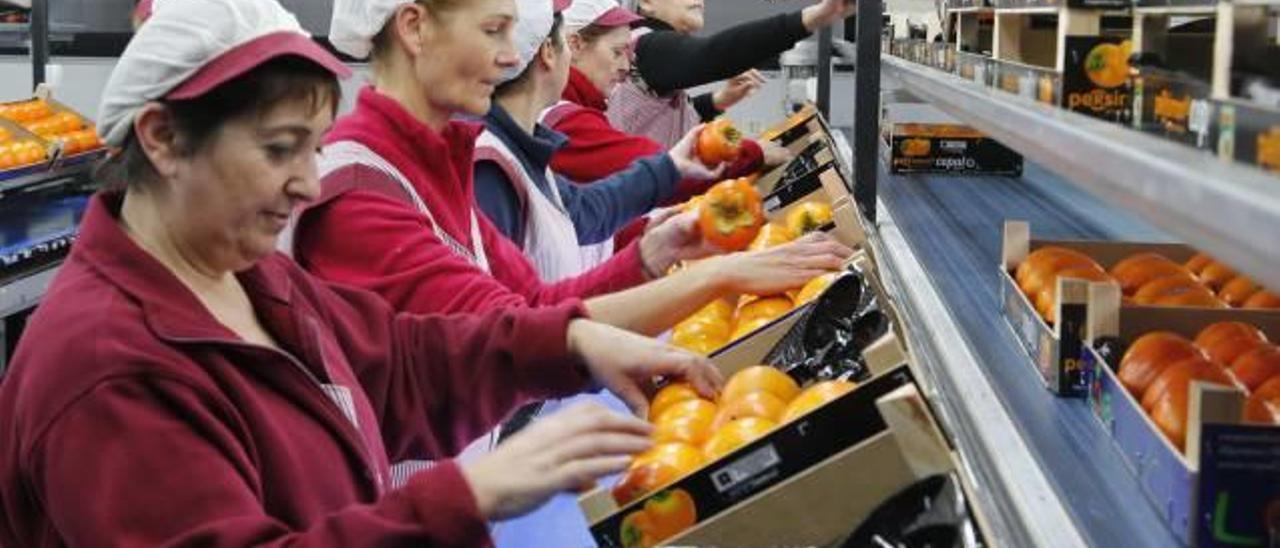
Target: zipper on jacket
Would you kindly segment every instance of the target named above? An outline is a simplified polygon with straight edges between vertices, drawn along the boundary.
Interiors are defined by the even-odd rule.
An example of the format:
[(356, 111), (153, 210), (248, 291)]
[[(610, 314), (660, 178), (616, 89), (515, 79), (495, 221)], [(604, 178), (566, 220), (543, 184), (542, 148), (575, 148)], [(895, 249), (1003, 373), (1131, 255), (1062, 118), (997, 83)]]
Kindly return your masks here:
[(292, 354), (273, 347), (228, 339), (165, 337), (176, 342), (191, 344), (216, 344), (252, 350), (261, 350), (282, 357), (292, 365), (294, 369), (301, 372), (307, 379), (311, 381), (310, 386), (319, 392), (332, 414), (336, 413), (342, 428), (346, 429), (349, 435), (354, 434), (354, 439), (358, 441), (361, 449), (361, 457), (367, 478), (373, 480), (380, 495), (384, 492), (384, 485), (385, 481), (373, 463), (375, 461), (363, 433), (353, 423), (322, 388), (325, 383)]

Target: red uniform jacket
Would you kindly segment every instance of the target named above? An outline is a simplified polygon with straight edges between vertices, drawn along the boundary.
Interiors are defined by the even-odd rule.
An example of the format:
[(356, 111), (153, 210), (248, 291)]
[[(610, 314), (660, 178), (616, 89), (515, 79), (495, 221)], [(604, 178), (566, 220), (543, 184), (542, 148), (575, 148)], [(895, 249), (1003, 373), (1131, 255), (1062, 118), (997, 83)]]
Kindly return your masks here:
[(297, 545), (301, 546), (484, 545), (490, 537), (459, 467), (448, 459), (412, 477), (404, 488), (392, 488), (388, 464), (407, 458), (446, 458), (494, 426), (513, 408), (530, 399), (568, 395), (587, 386), (584, 370), (566, 355), (566, 324), (582, 310), (573, 300), (557, 307), (500, 311), (481, 316), (416, 316), (394, 313), (376, 294), (319, 283), (282, 255), (271, 256), (238, 275), (265, 329), (277, 339), (284, 351), (245, 343), (213, 318), (186, 287), (155, 259), (133, 243), (116, 221), (122, 197), (102, 194), (94, 199), (74, 248), (27, 329), (0, 390), (0, 543), (10, 547), (75, 546), (194, 546)]
[[(557, 117), (549, 126), (568, 137), (568, 144), (557, 150), (552, 160), (552, 170), (574, 181), (585, 183), (601, 179), (627, 168), (634, 161), (663, 151), (662, 145), (647, 137), (623, 132), (611, 126), (605, 114), (607, 108), (606, 97), (589, 79), (575, 68), (571, 68), (569, 83), (562, 94), (562, 99), (583, 107), (570, 111), (562, 117)], [(742, 177), (760, 170), (763, 162), (763, 153), (758, 143), (744, 138), (739, 158), (725, 170), (724, 178)], [(710, 181), (684, 180), (679, 184), (677, 194), (669, 203), (679, 203), (706, 190)]]
[[(372, 290), (386, 298), (397, 310), (423, 313), (474, 312), (520, 306), (551, 304), (613, 292), (635, 286), (646, 280), (637, 245), (621, 249), (607, 262), (581, 276), (546, 285), (518, 246), (500, 233), (481, 212), (477, 214), (481, 236), (491, 267), (490, 276), (454, 252), (433, 233), (431, 221), (408, 201), (393, 179), (379, 171), (355, 165), (333, 171), (323, 179), (323, 198), (300, 216), (295, 236), (295, 257), (304, 268), (325, 279)], [(419, 122), (393, 100), (368, 87), (360, 92), (355, 111), (339, 120), (328, 138), (330, 142), (348, 140), (364, 145), (407, 177), (447, 234), (468, 249), (472, 247), (469, 225), (475, 207), (472, 183), (474, 143), (482, 128), (479, 124), (452, 122), (442, 134)]]
[[(661, 144), (645, 136), (626, 133), (613, 127), (606, 116), (607, 103), (604, 95), (588, 78), (575, 68), (571, 68), (569, 81), (562, 95), (562, 99), (581, 107), (552, 115), (546, 121), (550, 127), (568, 137), (568, 143), (556, 151), (551, 162), (552, 170), (575, 182), (586, 183), (602, 179), (627, 168), (634, 161), (664, 151)], [(763, 151), (756, 141), (743, 139), (739, 159), (726, 169), (723, 178), (742, 177), (759, 171), (763, 164)], [(674, 196), (663, 205), (678, 204), (704, 192), (714, 181), (686, 179), (679, 182)], [(624, 228), (615, 238), (615, 245), (619, 247), (629, 244), (643, 232), (647, 219), (642, 218)]]

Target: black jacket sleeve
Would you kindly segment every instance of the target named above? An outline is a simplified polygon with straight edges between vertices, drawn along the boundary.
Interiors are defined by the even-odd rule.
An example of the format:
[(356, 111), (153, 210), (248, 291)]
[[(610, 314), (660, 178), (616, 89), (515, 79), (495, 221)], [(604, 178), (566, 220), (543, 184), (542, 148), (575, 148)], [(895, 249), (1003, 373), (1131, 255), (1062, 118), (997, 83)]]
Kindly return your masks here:
[(692, 105), (703, 123), (712, 121), (722, 113), (714, 104), (714, 98), (712, 93), (705, 93), (695, 96), (692, 100)]
[(636, 69), (651, 89), (660, 94), (664, 94), (725, 79), (741, 73), (789, 49), (810, 34), (803, 26), (800, 11), (743, 23), (706, 37), (691, 36), (671, 30), (656, 29), (640, 37), (636, 47)]

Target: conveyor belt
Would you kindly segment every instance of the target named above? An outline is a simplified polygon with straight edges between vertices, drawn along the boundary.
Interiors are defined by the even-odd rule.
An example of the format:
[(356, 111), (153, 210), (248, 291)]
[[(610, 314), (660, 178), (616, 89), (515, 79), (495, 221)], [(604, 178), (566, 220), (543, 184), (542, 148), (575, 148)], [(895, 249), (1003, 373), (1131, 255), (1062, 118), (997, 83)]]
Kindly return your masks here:
[(55, 196), (42, 199), (15, 198), (0, 204), (0, 282), (7, 282), (48, 266), (59, 261), (65, 256), (76, 233), (79, 222), (87, 206), (88, 197), (83, 195)]
[(878, 194), (941, 297), (1023, 440), (1068, 511), (1072, 514), (1080, 535), (1092, 546), (1177, 546), (1177, 541), (1142, 494), (1138, 484), (1121, 463), (1119, 453), (1097, 425), (1084, 400), (1057, 399), (1047, 391), (1000, 315), (997, 268), (1000, 258), (1001, 227), (1005, 218), (1030, 220), (1034, 237), (1061, 238), (1168, 240), (1165, 235), (1100, 202), (1037, 166), (1029, 165), (1022, 179), (942, 176), (893, 176), (882, 171)]

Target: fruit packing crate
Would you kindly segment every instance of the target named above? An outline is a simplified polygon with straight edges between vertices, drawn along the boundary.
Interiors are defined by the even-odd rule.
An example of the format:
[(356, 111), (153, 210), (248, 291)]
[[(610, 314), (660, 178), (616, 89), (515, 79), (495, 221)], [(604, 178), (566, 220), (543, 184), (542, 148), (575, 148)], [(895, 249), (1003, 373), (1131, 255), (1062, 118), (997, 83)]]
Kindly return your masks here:
[[(1274, 68), (1276, 56), (1280, 51), (1274, 29), (1280, 19), (1280, 0), (1221, 1), (1183, 0), (1136, 0), (1132, 15), (1132, 40), (1134, 53), (1161, 59), (1161, 67), (1141, 66), (1131, 84), (1133, 91), (1133, 128), (1217, 154), (1221, 158), (1254, 165), (1271, 172), (1280, 173), (1280, 105), (1249, 99), (1243, 84), (1257, 75), (1258, 66), (1248, 67), (1249, 61)], [(1212, 30), (1208, 32), (1171, 31), (1170, 23), (1191, 18), (1212, 19)], [(1238, 51), (1254, 52), (1251, 60), (1235, 55)], [(1280, 93), (1272, 83), (1269, 94)]]
[(1023, 292), (1010, 272), (1020, 266), (1030, 253), (1042, 247), (1051, 245), (1079, 251), (1092, 258), (1109, 271), (1115, 264), (1132, 255), (1144, 252), (1156, 252), (1181, 265), (1196, 254), (1195, 250), (1182, 244), (1158, 243), (1031, 239), (1031, 227), (1026, 221), (1010, 221), (1004, 224), (1001, 258), (999, 266), (1001, 309), (1007, 325), (1026, 353), (1030, 365), (1041, 377), (1046, 387), (1057, 396), (1083, 398), (1088, 391), (1080, 358), (1087, 312), (1088, 285), (1084, 280), (1058, 279), (1057, 298), (1055, 310), (1056, 322), (1050, 326)]
[[(38, 163), (20, 166), (5, 170), (0, 170), (0, 181), (3, 181), (69, 166), (92, 162), (106, 155), (106, 149), (102, 145), (72, 154), (65, 154), (61, 144), (34, 133), (21, 124), (0, 116), (0, 128), (11, 135), (10, 142), (30, 140), (37, 142), (46, 152), (46, 158)], [(0, 103), (0, 106), (7, 106), (35, 100), (42, 100), (50, 107), (53, 115), (68, 113), (77, 117), (87, 126), (91, 126), (93, 122), (87, 117), (55, 99), (53, 95), (53, 87), (41, 84), (36, 90), (32, 97), (20, 100)]]
[[(735, 364), (743, 364), (726, 371), (726, 376), (748, 365), (755, 365), (751, 361), (760, 362), (814, 306), (815, 300), (797, 306), (780, 316), (713, 351), (709, 356), (714, 360)], [(875, 266), (866, 248), (857, 251), (845, 264), (846, 269), (854, 269), (863, 275), (874, 292), (890, 322), (890, 329), (897, 337), (892, 340), (885, 340), (871, 345), (863, 351), (869, 360), (893, 361), (894, 356), (903, 352), (905, 338), (897, 306), (888, 295), (874, 270)], [(833, 229), (838, 239), (845, 240), (838, 233), (839, 229)], [(883, 352), (886, 357), (876, 357)], [(841, 222), (837, 217), (837, 225)]]
[[(604, 547), (647, 546), (621, 534), (621, 526), (630, 516), (647, 511), (646, 505), (670, 492), (684, 491), (693, 507), (696, 523), (677, 535), (657, 542), (665, 546), (755, 546), (782, 543), (801, 546), (829, 545), (838, 542), (884, 500), (914, 482), (932, 475), (957, 471), (961, 467), (943, 439), (932, 414), (905, 365), (885, 373), (835, 401), (667, 487), (656, 494), (618, 509), (607, 492), (592, 493), (580, 500), (597, 545)], [(983, 538), (988, 538), (984, 518), (971, 506)], [(962, 481), (967, 499), (974, 500), (971, 486)], [(819, 435), (831, 429), (837, 435)]]
[[(1113, 121), (1126, 119), (1128, 93), (1123, 84), (1127, 76), (1127, 63), (1118, 46), (1125, 36), (1104, 24), (1110, 17), (1125, 14), (1130, 5), (1130, 0), (994, 0), (989, 4), (976, 5), (972, 2), (947, 2), (943, 19), (945, 42), (928, 46), (932, 48), (949, 48), (956, 52), (954, 61), (944, 66), (937, 61), (950, 59), (934, 54), (929, 65), (1029, 99)], [(899, 49), (912, 50), (911, 44), (903, 44)]]
[(1119, 288), (1113, 284), (1093, 283), (1087, 289), (1089, 311), (1082, 357), (1088, 386), (1088, 401), (1099, 426), (1111, 437), (1128, 469), (1138, 479), (1147, 498), (1177, 537), (1190, 546), (1267, 545), (1265, 525), (1268, 504), (1275, 506), (1280, 498), (1280, 484), (1275, 471), (1280, 468), (1280, 426), (1241, 424), (1244, 394), (1239, 388), (1193, 382), (1188, 402), (1185, 452), (1169, 441), (1124, 385), (1093, 344), (1104, 337), (1118, 337), (1122, 349), (1142, 335), (1157, 331), (1171, 331), (1192, 340), (1201, 329), (1220, 321), (1241, 321), (1259, 328), (1273, 340), (1280, 340), (1280, 312), (1260, 310), (1170, 308), (1120, 306)]
[[(829, 164), (790, 185), (779, 189), (764, 198), (766, 222), (782, 222), (791, 212), (807, 203), (819, 203), (829, 206), (832, 212), (832, 222), (821, 229), (848, 247), (859, 252), (847, 262), (851, 264), (864, 261), (873, 265), (866, 242), (867, 235), (857, 210), (834, 164)], [(783, 315), (753, 330), (745, 337), (732, 341), (721, 350), (743, 343), (754, 334), (782, 325), (789, 327), (791, 321), (799, 317), (811, 306), (807, 303), (795, 307)]]
[(782, 122), (763, 131), (759, 139), (771, 141), (788, 149), (794, 156), (790, 161), (761, 175), (755, 184), (763, 195), (768, 195), (829, 165), (836, 165), (845, 187), (841, 194), (847, 194), (852, 186), (848, 178), (852, 171), (846, 160), (839, 152), (828, 122), (813, 105), (806, 105)]
[(790, 149), (796, 155), (792, 160), (761, 175), (755, 183), (762, 196), (767, 221), (772, 222), (783, 219), (793, 210), (800, 207), (806, 202), (816, 202), (830, 206), (833, 213), (833, 225), (825, 229), (843, 243), (857, 250), (865, 245), (867, 232), (851, 192), (852, 185), (847, 175), (851, 171), (837, 149), (828, 124), (819, 112), (811, 105), (803, 108), (783, 122), (763, 132), (762, 136)]
[(961, 123), (933, 106), (913, 99), (903, 99), (896, 94), (884, 93), (882, 99), (882, 137), (886, 146), (882, 148), (882, 155), (892, 173), (949, 173), (959, 175), (977, 175), (1020, 176), (1023, 169), (1022, 156), (975, 129)]
[[(1123, 125), (1215, 153), (1220, 157), (1280, 174), (1280, 106), (1266, 98), (1280, 92), (1274, 85), (1262, 85), (1261, 99), (1252, 99), (1244, 86), (1249, 78), (1264, 78), (1261, 66), (1246, 66), (1234, 52), (1255, 52), (1254, 65), (1268, 65), (1280, 51), (1274, 30), (1280, 17), (1280, 0), (1205, 1), (1201, 0), (1084, 0), (1080, 2), (1035, 0), (959, 0), (945, 3), (944, 44), (895, 39), (886, 50), (894, 55), (1037, 101)], [(1170, 31), (1170, 23), (1180, 24), (1191, 18), (1213, 18), (1213, 32)], [(1127, 53), (1160, 60), (1134, 67), (1136, 76), (1130, 75)], [(950, 48), (955, 53), (941, 56), (937, 51)]]
[[(918, 393), (896, 306), (886, 293), (864, 250), (856, 254), (849, 264), (862, 273), (880, 308), (889, 318), (890, 330), (862, 351), (871, 378), (841, 397), (670, 484), (621, 508), (615, 503), (606, 486), (583, 496), (579, 502), (599, 546), (627, 546), (621, 530), (624, 520), (678, 489), (689, 496), (697, 508), (697, 520), (691, 528), (663, 543), (694, 545), (752, 545), (763, 539), (780, 539), (799, 544), (824, 544), (845, 534), (883, 499), (921, 477), (957, 469), (954, 457), (939, 432), (927, 405)], [(711, 360), (727, 378), (747, 367), (764, 363), (813, 304), (808, 304), (712, 354)], [(842, 504), (815, 509), (812, 500), (842, 500)], [(857, 471), (876, 470), (873, 478)]]
[(813, 135), (829, 135), (829, 124), (813, 104), (807, 104), (786, 119), (762, 132), (760, 136), (761, 140), (769, 140), (789, 149), (794, 153), (798, 153), (807, 143), (805, 139)]
[[(628, 546), (634, 540), (623, 535), (624, 523), (676, 492), (682, 492), (694, 509), (694, 524), (661, 544), (741, 546), (780, 541), (800, 545), (823, 545), (837, 540), (865, 517), (883, 500), (918, 479), (959, 468), (927, 405), (917, 389), (908, 358), (896, 334), (891, 332), (864, 352), (873, 377), (846, 394), (666, 486), (623, 507), (618, 507), (606, 487), (586, 494), (579, 501), (597, 544), (606, 547)], [(755, 334), (747, 341), (711, 357), (726, 376), (760, 362), (787, 330), (781, 323)], [(836, 499), (841, 504), (813, 504)]]

